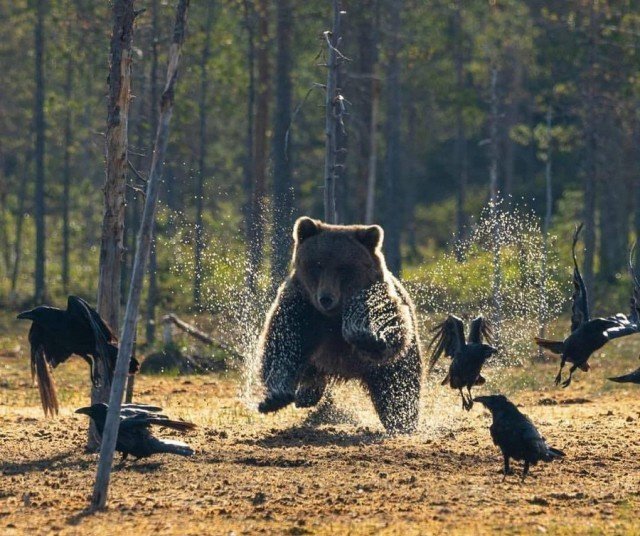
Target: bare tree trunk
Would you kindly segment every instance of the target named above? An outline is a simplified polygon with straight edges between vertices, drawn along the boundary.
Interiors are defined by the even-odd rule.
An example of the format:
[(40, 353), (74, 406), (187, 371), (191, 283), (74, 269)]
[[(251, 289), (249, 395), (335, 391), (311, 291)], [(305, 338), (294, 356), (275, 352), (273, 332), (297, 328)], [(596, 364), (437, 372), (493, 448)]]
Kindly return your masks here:
[(249, 0), (243, 0), (245, 27), (247, 31), (247, 68), (249, 76), (249, 82), (247, 92), (247, 117), (246, 144), (243, 176), (243, 187), (246, 199), (243, 210), (245, 234), (248, 251), (248, 259), (246, 269), (246, 282), (247, 290), (251, 293), (255, 292), (255, 278), (251, 268), (250, 244), (253, 237), (253, 217), (252, 213), (253, 181), (254, 143), (255, 82), (255, 12), (253, 8), (253, 3)]
[(30, 175), (31, 153), (25, 157), (23, 177), (20, 183), (20, 187), (18, 195), (18, 205), (16, 217), (15, 238), (14, 245), (13, 266), (11, 276), (10, 299), (13, 303), (17, 296), (17, 283), (20, 270), (20, 265), (22, 254), (23, 226), (27, 191), (28, 176)]
[(272, 286), (275, 290), (286, 275), (290, 256), (291, 242), (291, 230), (293, 214), (293, 194), (291, 156), (291, 137), (287, 138), (287, 133), (291, 119), (291, 42), (293, 14), (291, 0), (276, 0), (277, 16), (277, 51), (276, 74), (276, 106), (274, 122), (273, 151), (274, 158), (273, 195), (273, 229), (271, 274)]
[(374, 78), (372, 81), (371, 109), (369, 141), (370, 146), (369, 150), (367, 170), (367, 186), (365, 216), (365, 224), (373, 224), (375, 219), (375, 202), (377, 169), (377, 137), (379, 109), (380, 91), (380, 84), (373, 73)]
[[(63, 198), (62, 202), (63, 216), (63, 240), (62, 263), (62, 278), (63, 294), (69, 294), (69, 263), (70, 241), (70, 224), (69, 220), (70, 204), (70, 186), (71, 180), (70, 157), (70, 149), (72, 142), (72, 125), (71, 106), (73, 75), (73, 54), (69, 51), (67, 60), (64, 93), (67, 104), (65, 112), (64, 125), (64, 138), (63, 189)], [(71, 30), (69, 29), (67, 39), (71, 39)]]
[(389, 46), (387, 72), (387, 115), (385, 129), (385, 135), (387, 148), (384, 166), (385, 192), (385, 243), (387, 266), (398, 277), (401, 272), (401, 254), (400, 249), (402, 220), (401, 215), (401, 198), (399, 184), (402, 176), (401, 147), (401, 135), (402, 113), (399, 54), (401, 49), (401, 14), (404, 8), (404, 0), (393, 0), (390, 4)]
[[(552, 168), (553, 145), (552, 132), (552, 109), (549, 104), (546, 117), (546, 128), (547, 146), (545, 168), (545, 198), (546, 208), (543, 229), (543, 249), (540, 286), (541, 306), (539, 318), (540, 327), (539, 332), (539, 338), (546, 338), (546, 332), (548, 317), (546, 294), (548, 271), (549, 230), (551, 225), (553, 209)], [(542, 360), (544, 353), (542, 347), (538, 347), (538, 357)]]
[(499, 154), (498, 123), (499, 119), (498, 98), (498, 72), (495, 66), (491, 70), (491, 111), (490, 156), (490, 208), (492, 215), (492, 223), (494, 236), (493, 251), (493, 288), (494, 322), (496, 330), (496, 343), (500, 345), (500, 337), (502, 314), (502, 293), (501, 246), (501, 236), (502, 232), (497, 212), (498, 210), (497, 204), (499, 200), (498, 182)]
[(199, 110), (199, 135), (200, 139), (199, 156), (199, 172), (196, 187), (196, 220), (194, 258), (195, 256), (193, 291), (194, 306), (198, 309), (202, 309), (202, 258), (204, 247), (203, 211), (204, 199), (204, 179), (206, 171), (206, 130), (207, 122), (206, 99), (208, 92), (208, 80), (207, 65), (210, 55), (211, 34), (214, 18), (213, 19), (214, 10), (212, 4), (207, 2), (207, 16), (204, 29), (205, 35), (200, 64), (200, 87)]
[(166, 84), (161, 98), (160, 117), (154, 147), (153, 158), (149, 175), (143, 217), (138, 239), (138, 245), (135, 258), (132, 278), (123, 327), (123, 331), (109, 401), (109, 408), (103, 434), (98, 468), (91, 505), (94, 510), (102, 509), (106, 506), (110, 476), (120, 419), (120, 412), (130, 360), (133, 350), (138, 312), (145, 272), (145, 266), (148, 257), (153, 229), (158, 191), (158, 184), (162, 175), (163, 165), (168, 139), (169, 129), (174, 101), (174, 94), (179, 61), (186, 28), (186, 16), (189, 0), (180, 0), (177, 9), (172, 44), (170, 50)]
[(45, 228), (45, 196), (44, 192), (45, 180), (45, 171), (44, 167), (46, 126), (44, 114), (44, 94), (45, 90), (44, 69), (44, 21), (46, 5), (45, 0), (37, 0), (36, 7), (35, 46), (35, 76), (36, 86), (34, 116), (34, 122), (36, 138), (35, 149), (36, 172), (35, 177), (35, 212), (36, 234), (35, 283), (35, 291), (34, 300), (38, 304), (44, 301), (46, 292), (45, 279), (46, 275)]
[(252, 171), (253, 177), (251, 201), (251, 213), (249, 231), (249, 258), (247, 278), (249, 290), (253, 293), (256, 289), (258, 272), (262, 263), (264, 246), (266, 190), (266, 178), (268, 153), (267, 148), (267, 136), (269, 113), (270, 87), (268, 45), (269, 35), (268, 30), (269, 24), (269, 3), (265, 0), (257, 0), (255, 5), (258, 25), (256, 56), (257, 82), (253, 150), (253, 166)]
[(336, 200), (336, 176), (338, 123), (337, 118), (338, 112), (337, 107), (342, 105), (338, 100), (338, 48), (340, 40), (340, 25), (341, 15), (340, 0), (333, 0), (333, 23), (331, 32), (325, 32), (325, 37), (327, 41), (327, 77), (325, 107), (325, 158), (324, 173), (325, 177), (324, 186), (324, 220), (329, 223), (337, 223)]
[[(454, 30), (453, 35), (454, 40), (453, 44), (457, 95), (455, 112), (456, 134), (454, 149), (454, 160), (456, 167), (457, 182), (456, 197), (456, 240), (459, 244), (464, 240), (467, 221), (465, 209), (467, 184), (468, 180), (467, 151), (467, 143), (463, 113), (463, 94), (466, 88), (464, 65), (464, 38), (462, 26), (462, 9), (461, 0), (456, 0), (453, 21)], [(462, 252), (460, 247), (455, 247), (456, 257), (461, 262)]]
[[(585, 128), (586, 132), (585, 163), (586, 173), (584, 191), (584, 204), (585, 244), (584, 267), (583, 271), (585, 283), (588, 289), (594, 289), (594, 266), (596, 239), (595, 230), (597, 163), (598, 146), (596, 128), (597, 120), (596, 116), (597, 110), (595, 106), (595, 63), (597, 59), (597, 26), (595, 0), (591, 0), (589, 6), (589, 60), (587, 88), (587, 93), (585, 101)], [(592, 305), (593, 291), (589, 295), (589, 305)]]
[[(121, 259), (122, 261), (125, 199), (127, 177), (128, 147), (128, 117), (130, 98), (131, 70), (131, 51), (135, 13), (134, 8), (134, 0), (113, 0), (113, 27), (110, 46), (109, 87), (107, 110), (106, 152), (106, 176), (104, 188), (104, 213), (102, 227), (100, 258), (100, 270), (98, 292), (98, 312), (117, 333), (119, 326)], [(100, 388), (92, 388), (91, 397), (92, 403), (108, 401), (109, 395), (108, 386), (106, 382)], [(88, 448), (94, 451), (98, 444), (95, 428), (91, 426)]]
[[(157, 244), (154, 219), (152, 227), (152, 232), (148, 271), (148, 285), (145, 333), (146, 344), (149, 345), (153, 343), (155, 339), (155, 312), (158, 292), (157, 287)], [(158, 43), (159, 39), (158, 22), (158, 0), (152, 0), (152, 59), (150, 84), (151, 102), (150, 118), (153, 135), (156, 133), (158, 122)]]

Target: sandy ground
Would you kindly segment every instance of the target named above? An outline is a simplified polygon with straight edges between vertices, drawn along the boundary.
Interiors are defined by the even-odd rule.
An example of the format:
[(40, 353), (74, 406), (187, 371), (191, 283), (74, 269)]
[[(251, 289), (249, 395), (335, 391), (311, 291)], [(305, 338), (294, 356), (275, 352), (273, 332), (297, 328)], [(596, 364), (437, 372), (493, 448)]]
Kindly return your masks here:
[(422, 534), (461, 533), (638, 534), (640, 526), (636, 513), (640, 504), (639, 454), (640, 390), (606, 383), (603, 372), (580, 376), (568, 391), (552, 387), (555, 365), (537, 365), (531, 374), (544, 375), (545, 388), (517, 389), (531, 381), (520, 377), (503, 380), (512, 399), (520, 404), (553, 446), (565, 449), (568, 458), (557, 463), (537, 465), (523, 484), (517, 474), (502, 481), (500, 454), (489, 438), (490, 415), (480, 407), (464, 413), (455, 394), (438, 386), (426, 394), (422, 432), (411, 438), (385, 438), (365, 399), (350, 392), (337, 394), (338, 403), (352, 408), (357, 424), (326, 425), (311, 429), (302, 425), (307, 412), (287, 409), (275, 416), (261, 417), (238, 398), (239, 382), (235, 376), (140, 377), (136, 386), (137, 400), (161, 404), (171, 416), (195, 421), (199, 428), (185, 439), (197, 449), (197, 455), (188, 459), (164, 455), (115, 468), (108, 510), (91, 516), (86, 513), (96, 467), (96, 455), (84, 453), (87, 419), (72, 410), (86, 403), (87, 370), (79, 359), (55, 372), (64, 408), (57, 420), (45, 420), (38, 405), (36, 388), (31, 387), (26, 358), (0, 357), (0, 534), (293, 534)]

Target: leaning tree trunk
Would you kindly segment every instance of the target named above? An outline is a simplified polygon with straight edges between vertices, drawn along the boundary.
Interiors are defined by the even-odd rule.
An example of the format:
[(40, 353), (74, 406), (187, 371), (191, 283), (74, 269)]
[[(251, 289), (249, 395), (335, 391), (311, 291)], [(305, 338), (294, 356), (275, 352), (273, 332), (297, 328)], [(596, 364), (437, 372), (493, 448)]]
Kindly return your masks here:
[(278, 0), (276, 4), (277, 14), (277, 50), (276, 73), (276, 106), (273, 145), (274, 165), (273, 188), (273, 237), (271, 277), (273, 288), (277, 287), (286, 275), (290, 255), (293, 206), (292, 173), (290, 156), (291, 138), (287, 136), (291, 115), (291, 61), (292, 7), (290, 0)]
[(144, 211), (138, 238), (138, 243), (132, 273), (132, 277), (123, 326), (123, 331), (109, 401), (109, 408), (103, 434), (98, 468), (91, 505), (94, 510), (103, 509), (106, 504), (112, 464), (120, 420), (121, 405), (131, 356), (133, 349), (140, 299), (153, 231), (159, 184), (162, 174), (174, 101), (174, 96), (179, 61), (186, 28), (186, 17), (189, 0), (181, 0), (178, 4), (172, 42), (169, 55), (166, 83), (160, 102), (160, 115), (147, 187)]
[[(125, 197), (128, 155), (128, 117), (130, 96), (133, 26), (135, 16), (134, 0), (113, 0), (113, 27), (110, 46), (109, 86), (107, 110), (106, 151), (106, 175), (104, 189), (104, 211), (102, 227), (97, 308), (99, 313), (116, 332), (119, 328), (120, 284), (125, 208)], [(109, 396), (109, 385), (105, 384), (98, 388), (92, 388), (91, 398), (92, 403), (108, 401)], [(94, 449), (98, 446), (97, 437), (95, 431), (90, 433), (88, 449)], [(107, 375), (102, 370), (101, 376), (106, 379)]]
[(34, 116), (34, 122), (36, 138), (35, 149), (36, 172), (35, 177), (35, 213), (36, 235), (35, 280), (35, 301), (38, 305), (44, 300), (46, 291), (45, 276), (46, 267), (45, 260), (46, 256), (45, 249), (45, 196), (44, 192), (45, 176), (44, 162), (45, 154), (45, 132), (46, 126), (44, 114), (44, 93), (45, 89), (44, 70), (44, 20), (46, 5), (45, 0), (38, 0), (36, 6), (35, 45), (35, 78), (36, 86)]

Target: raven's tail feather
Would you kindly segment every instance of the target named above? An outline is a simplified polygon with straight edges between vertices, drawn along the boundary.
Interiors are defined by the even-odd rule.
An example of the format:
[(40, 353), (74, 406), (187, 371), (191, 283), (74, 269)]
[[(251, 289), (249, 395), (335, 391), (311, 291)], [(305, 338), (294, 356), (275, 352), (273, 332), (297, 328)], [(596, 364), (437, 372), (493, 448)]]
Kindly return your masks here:
[(53, 417), (59, 413), (59, 405), (55, 383), (49, 365), (46, 360), (43, 348), (39, 347), (35, 352), (32, 361), (32, 375), (35, 373), (42, 406), (46, 417)]
[(157, 453), (165, 453), (174, 454), (182, 456), (191, 456), (195, 454), (195, 451), (188, 445), (180, 441), (175, 440), (159, 439), (155, 438), (154, 445)]
[(536, 344), (556, 354), (562, 354), (564, 346), (563, 341), (555, 341), (538, 337), (534, 337)]
[(548, 447), (548, 450), (547, 457), (546, 461), (552, 461), (553, 459), (565, 457), (566, 455), (562, 450), (551, 447)]
[(609, 380), (620, 383), (640, 383), (640, 369), (632, 372), (628, 374), (616, 377), (609, 378)]
[(155, 418), (151, 417), (146, 420), (151, 424), (184, 432), (185, 431), (193, 430), (197, 427), (194, 423), (183, 421), (172, 420), (164, 418)]

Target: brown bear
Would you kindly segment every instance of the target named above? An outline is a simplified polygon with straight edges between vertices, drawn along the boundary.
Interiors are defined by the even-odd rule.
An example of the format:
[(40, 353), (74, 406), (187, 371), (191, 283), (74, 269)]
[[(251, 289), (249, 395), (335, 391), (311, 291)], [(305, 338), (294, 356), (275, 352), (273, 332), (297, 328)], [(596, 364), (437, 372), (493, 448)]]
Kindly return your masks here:
[(276, 411), (292, 403), (299, 407), (311, 407), (319, 402), (329, 379), (359, 380), (369, 392), (374, 406), (385, 429), (390, 432), (411, 433), (417, 428), (422, 371), (422, 364), (413, 303), (404, 287), (387, 269), (381, 249), (383, 238), (382, 228), (376, 225), (331, 225), (303, 216), (295, 223), (292, 270), (282, 285), (268, 314), (258, 347), (265, 396), (258, 409), (264, 413)]

